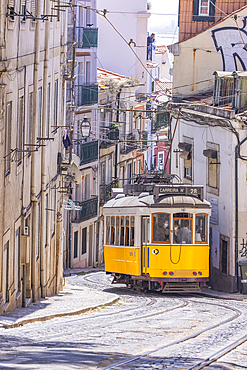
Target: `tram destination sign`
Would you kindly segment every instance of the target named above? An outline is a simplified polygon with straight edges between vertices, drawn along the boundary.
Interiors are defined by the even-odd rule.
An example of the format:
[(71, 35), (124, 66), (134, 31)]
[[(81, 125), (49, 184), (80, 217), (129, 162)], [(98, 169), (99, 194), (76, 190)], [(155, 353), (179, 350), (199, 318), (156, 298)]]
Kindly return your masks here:
[(201, 199), (203, 199), (203, 186), (183, 185), (156, 185), (154, 189), (154, 194), (157, 198), (160, 195), (179, 195), (192, 196), (196, 196), (200, 198)]

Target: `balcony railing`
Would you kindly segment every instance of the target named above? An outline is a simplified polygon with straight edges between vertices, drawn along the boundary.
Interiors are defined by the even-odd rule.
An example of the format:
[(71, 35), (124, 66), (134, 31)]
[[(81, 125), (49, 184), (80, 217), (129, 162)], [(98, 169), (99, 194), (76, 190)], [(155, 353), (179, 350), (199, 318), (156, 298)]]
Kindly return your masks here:
[(76, 35), (75, 36), (77, 45), (75, 46), (78, 48), (86, 48), (97, 47), (98, 45), (98, 28), (84, 27), (76, 27), (75, 31), (76, 33)]
[(93, 141), (81, 144), (76, 144), (76, 154), (79, 156), (80, 160), (80, 165), (83, 165), (92, 162), (96, 161), (98, 158), (98, 140), (94, 140), (96, 141)]
[[(120, 153), (122, 154), (126, 154), (137, 149), (138, 147), (138, 142), (137, 142), (135, 137), (133, 133), (130, 133), (124, 136), (120, 139)], [(121, 142), (121, 139), (124, 141), (125, 142)]]
[(108, 130), (104, 136), (107, 138), (101, 142), (100, 147), (102, 148), (106, 148), (110, 146), (115, 145), (119, 139), (119, 129), (111, 126), (108, 129)]
[(88, 220), (92, 218), (97, 217), (98, 203), (98, 196), (95, 196), (87, 200), (80, 202), (76, 201), (74, 202), (76, 206), (79, 206), (83, 208), (80, 210), (73, 210), (72, 213), (72, 222), (75, 223), (79, 223)]
[(74, 89), (75, 93), (75, 104), (78, 106), (82, 106), (87, 105), (94, 104), (98, 103), (98, 85), (96, 84), (87, 84), (83, 85), (75, 85)]
[(118, 188), (119, 186), (119, 179), (114, 179), (112, 182), (106, 185), (100, 185), (100, 205), (102, 205), (106, 203), (111, 197), (112, 196), (111, 192), (112, 188)]

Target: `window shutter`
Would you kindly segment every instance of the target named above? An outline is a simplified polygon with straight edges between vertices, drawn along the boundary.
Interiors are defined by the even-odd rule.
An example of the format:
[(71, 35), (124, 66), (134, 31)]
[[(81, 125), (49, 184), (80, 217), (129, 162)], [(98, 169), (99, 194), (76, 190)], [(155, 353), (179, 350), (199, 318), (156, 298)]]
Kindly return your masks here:
[(215, 3), (215, 0), (210, 0), (209, 15), (210, 17), (214, 17), (215, 13), (215, 5), (214, 7)]
[(198, 16), (199, 10), (199, 0), (193, 0), (193, 16)]
[(9, 0), (9, 6), (10, 8), (14, 8), (15, 4), (15, 0)]
[(36, 14), (36, 0), (31, 0), (31, 13), (34, 17)]

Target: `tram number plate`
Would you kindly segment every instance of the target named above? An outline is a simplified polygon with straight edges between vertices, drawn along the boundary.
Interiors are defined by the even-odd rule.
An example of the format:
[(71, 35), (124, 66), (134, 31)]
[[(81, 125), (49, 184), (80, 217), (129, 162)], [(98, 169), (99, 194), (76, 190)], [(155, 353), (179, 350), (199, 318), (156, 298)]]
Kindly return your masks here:
[(130, 252), (130, 256), (136, 257), (135, 256), (135, 252)]

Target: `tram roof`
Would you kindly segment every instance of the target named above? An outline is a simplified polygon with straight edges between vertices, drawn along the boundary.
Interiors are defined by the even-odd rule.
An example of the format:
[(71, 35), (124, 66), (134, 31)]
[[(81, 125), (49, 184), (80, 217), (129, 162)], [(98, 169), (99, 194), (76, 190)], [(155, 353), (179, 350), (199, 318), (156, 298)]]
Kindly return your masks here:
[(154, 195), (150, 195), (147, 193), (142, 193), (138, 196), (123, 196), (125, 195), (117, 196), (110, 200), (105, 204), (103, 208), (141, 207), (164, 208), (205, 208), (209, 209), (212, 207), (208, 201), (199, 199), (199, 198), (191, 196), (160, 196), (158, 200), (155, 201)]

